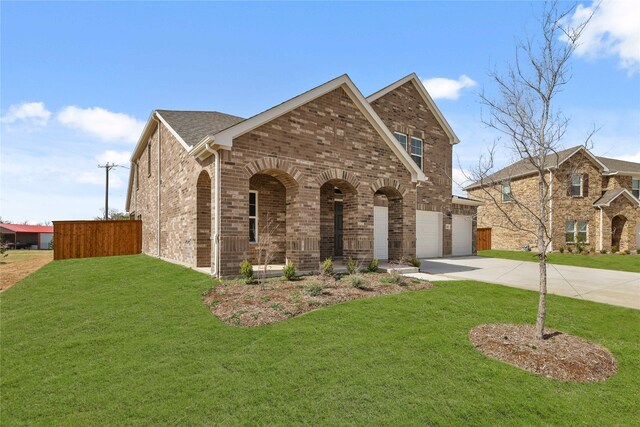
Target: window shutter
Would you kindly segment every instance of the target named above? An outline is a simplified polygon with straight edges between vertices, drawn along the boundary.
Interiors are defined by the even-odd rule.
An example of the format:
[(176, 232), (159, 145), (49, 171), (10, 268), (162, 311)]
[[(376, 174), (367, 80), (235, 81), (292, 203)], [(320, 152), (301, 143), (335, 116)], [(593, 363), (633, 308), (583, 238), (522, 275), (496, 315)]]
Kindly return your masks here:
[(572, 176), (573, 175), (569, 174), (567, 176), (567, 197), (571, 197), (572, 195)]
[(586, 197), (589, 195), (589, 175), (587, 174), (583, 174), (583, 196)]

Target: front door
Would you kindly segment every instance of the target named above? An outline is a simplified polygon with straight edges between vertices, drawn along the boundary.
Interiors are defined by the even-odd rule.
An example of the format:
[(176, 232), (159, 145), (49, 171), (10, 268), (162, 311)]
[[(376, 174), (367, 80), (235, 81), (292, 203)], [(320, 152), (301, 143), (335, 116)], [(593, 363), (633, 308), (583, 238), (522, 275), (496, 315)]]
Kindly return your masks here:
[(342, 201), (335, 201), (334, 216), (334, 257), (343, 257), (343, 205)]

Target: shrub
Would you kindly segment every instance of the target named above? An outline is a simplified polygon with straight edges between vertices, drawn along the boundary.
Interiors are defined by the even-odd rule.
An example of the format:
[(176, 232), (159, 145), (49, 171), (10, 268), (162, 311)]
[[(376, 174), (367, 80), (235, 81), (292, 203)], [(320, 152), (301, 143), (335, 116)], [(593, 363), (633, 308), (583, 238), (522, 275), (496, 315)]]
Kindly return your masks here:
[(611, 247), (611, 253), (615, 253), (618, 252), (618, 247), (614, 245), (612, 246)]
[(595, 252), (595, 247), (592, 246), (589, 251), (590, 253), (594, 254)]
[(419, 268), (421, 264), (420, 260), (415, 257), (412, 257), (410, 261), (410, 264), (414, 267), (415, 267)]
[(629, 255), (631, 254), (631, 251), (628, 249), (627, 248), (624, 252), (624, 254)]
[(566, 249), (568, 253), (572, 253), (573, 251), (571, 247), (567, 247), (567, 249)]
[(333, 274), (334, 270), (332, 259), (328, 258), (322, 263), (321, 268), (322, 274), (329, 276)]
[(640, 255), (640, 249), (637, 249), (636, 252), (636, 254)]
[(582, 242), (578, 243), (576, 247), (576, 251), (578, 254), (582, 254), (585, 250), (585, 246), (584, 243), (580, 243)]
[(355, 273), (357, 268), (357, 262), (350, 257), (347, 260), (346, 266), (347, 270), (350, 275)]
[(607, 252), (607, 250), (605, 249), (601, 249), (600, 252), (602, 254), (606, 254)]
[(242, 262), (240, 269), (240, 272), (242, 276), (246, 279), (247, 283), (253, 280), (253, 268), (250, 262), (246, 259)]
[(388, 284), (396, 284), (400, 285), (403, 284), (403, 278), (401, 275), (394, 271), (393, 271), (379, 280), (383, 283)]
[(371, 261), (368, 265), (367, 270), (370, 272), (376, 272), (378, 269), (379, 264), (379, 260), (374, 258)]
[(306, 287), (306, 293), (311, 296), (319, 296), (323, 294), (324, 292), (325, 286), (319, 283), (313, 283)]
[(288, 260), (284, 268), (283, 269), (283, 276), (289, 281), (293, 279), (296, 273), (296, 270), (294, 265), (292, 261)]
[(352, 276), (350, 280), (352, 288), (353, 287), (359, 289), (364, 289), (366, 288), (366, 284), (364, 280), (361, 276), (356, 274)]
[(564, 247), (560, 247), (559, 250), (560, 253), (564, 253), (565, 249)]

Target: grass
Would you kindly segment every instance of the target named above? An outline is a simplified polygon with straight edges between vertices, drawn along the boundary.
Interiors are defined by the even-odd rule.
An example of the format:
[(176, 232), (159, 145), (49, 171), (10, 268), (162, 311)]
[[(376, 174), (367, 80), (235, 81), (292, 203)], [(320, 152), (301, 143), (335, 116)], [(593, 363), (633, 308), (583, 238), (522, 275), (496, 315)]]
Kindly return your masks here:
[(0, 264), (8, 264), (46, 258), (52, 258), (53, 254), (53, 250), (17, 250), (8, 250), (5, 252), (9, 255), (0, 260)]
[(618, 360), (619, 372), (606, 382), (585, 384), (565, 383), (539, 377), (483, 356), (469, 343), (468, 332), (475, 325), (493, 322), (533, 322), (538, 295), (531, 292), (475, 282), (440, 282), (435, 289), (360, 300), (328, 307), (281, 323), (250, 329), (227, 326), (215, 318), (201, 302), (201, 295), (213, 282), (200, 273), (141, 255), (137, 256), (54, 261), (1, 294), (1, 404), (3, 425), (160, 425), (350, 424), (365, 425), (531, 425), (554, 424), (595, 425), (632, 425), (640, 419), (640, 311), (549, 295), (548, 326), (589, 339), (610, 349)]
[[(548, 255), (548, 262), (552, 264), (566, 265), (584, 267), (633, 272), (640, 272), (640, 256), (636, 255), (608, 254), (590, 254), (586, 255), (566, 253), (552, 253)], [(513, 260), (538, 262), (537, 253), (531, 252), (503, 250), (487, 250), (485, 251), (479, 251), (478, 255), (485, 257), (509, 259)]]

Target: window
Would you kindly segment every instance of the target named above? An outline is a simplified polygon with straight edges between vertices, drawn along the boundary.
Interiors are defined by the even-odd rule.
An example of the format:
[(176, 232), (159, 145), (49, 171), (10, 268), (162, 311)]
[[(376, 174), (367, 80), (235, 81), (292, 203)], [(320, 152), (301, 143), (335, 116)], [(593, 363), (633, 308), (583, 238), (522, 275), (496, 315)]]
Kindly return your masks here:
[(407, 136), (408, 135), (397, 132), (394, 132), (394, 135), (397, 140), (398, 140), (405, 150), (407, 149)]
[(257, 221), (258, 195), (256, 191), (250, 191), (249, 194), (249, 242), (253, 243), (257, 243), (258, 234), (257, 232), (258, 228)]
[(411, 156), (418, 166), (422, 169), (423, 147), (423, 142), (420, 138), (411, 137)]
[(575, 174), (571, 175), (571, 196), (574, 197), (581, 197), (582, 195), (582, 175), (580, 174)]
[(148, 175), (150, 178), (151, 174), (151, 144), (149, 143), (147, 147), (147, 155), (148, 171)]
[(577, 241), (581, 243), (585, 243), (589, 240), (587, 240), (588, 228), (588, 221), (587, 221), (582, 220), (577, 222), (578, 226), (578, 228)]
[(511, 189), (510, 182), (505, 180), (502, 184), (502, 202), (508, 202), (512, 201)]
[(633, 178), (632, 181), (632, 193), (635, 197), (640, 199), (640, 178)]
[(575, 241), (575, 221), (566, 221), (565, 224), (565, 241), (568, 243), (574, 243)]

